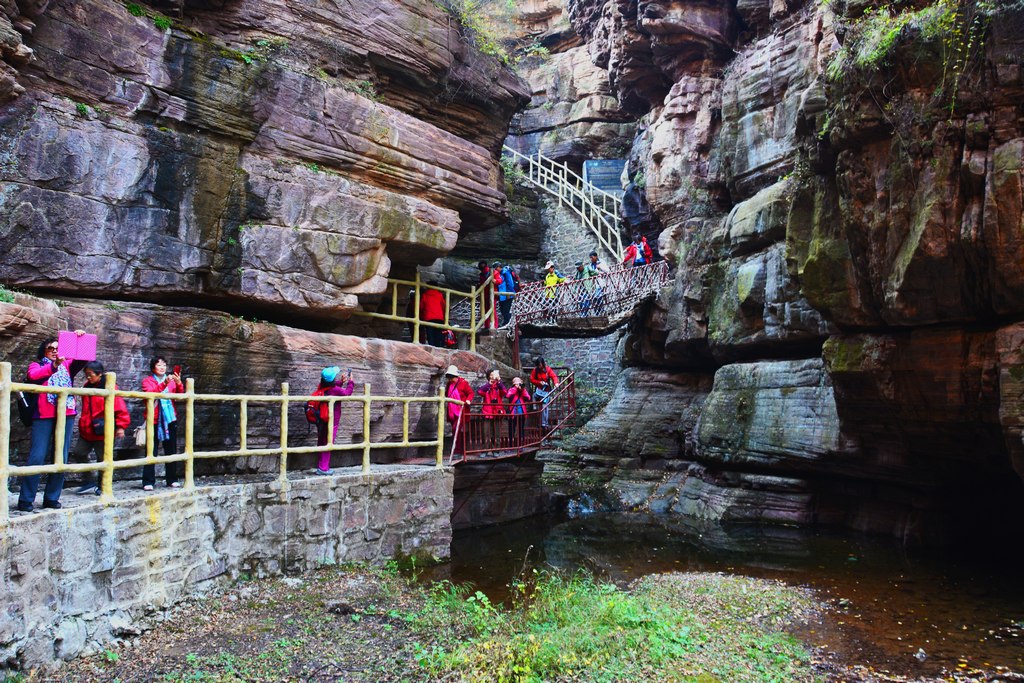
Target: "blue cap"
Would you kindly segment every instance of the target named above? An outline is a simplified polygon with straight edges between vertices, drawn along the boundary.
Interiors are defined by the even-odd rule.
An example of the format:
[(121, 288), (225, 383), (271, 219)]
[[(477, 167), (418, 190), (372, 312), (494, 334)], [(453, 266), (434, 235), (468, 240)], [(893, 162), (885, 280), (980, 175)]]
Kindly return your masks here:
[(322, 380), (326, 382), (334, 382), (337, 377), (341, 371), (340, 367), (336, 366), (331, 366), (323, 369), (321, 375)]

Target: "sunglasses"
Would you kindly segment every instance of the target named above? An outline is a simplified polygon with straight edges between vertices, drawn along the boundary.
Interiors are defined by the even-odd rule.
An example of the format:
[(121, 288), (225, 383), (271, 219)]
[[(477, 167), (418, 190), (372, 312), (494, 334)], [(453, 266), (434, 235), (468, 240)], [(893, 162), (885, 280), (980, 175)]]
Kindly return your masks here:
[(47, 346), (45, 350), (48, 351), (57, 351), (59, 346), (55, 345), (49, 345), (51, 346)]

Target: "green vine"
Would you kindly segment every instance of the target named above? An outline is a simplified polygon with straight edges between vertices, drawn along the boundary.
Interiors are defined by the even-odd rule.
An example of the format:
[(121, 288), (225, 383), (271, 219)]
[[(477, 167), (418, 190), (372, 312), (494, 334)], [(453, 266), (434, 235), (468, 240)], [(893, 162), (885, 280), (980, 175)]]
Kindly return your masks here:
[(871, 88), (881, 78), (889, 78), (888, 70), (898, 50), (904, 47), (909, 49), (908, 55), (918, 60), (937, 61), (941, 66), (941, 76), (934, 90), (934, 100), (943, 103), (951, 117), (956, 109), (959, 92), (965, 76), (979, 60), (984, 48), (984, 42), (991, 19), (999, 9), (993, 0), (937, 0), (924, 8), (899, 10), (896, 6), (888, 4), (866, 10), (859, 18), (849, 23), (846, 42), (833, 56), (826, 68), (826, 79), (835, 86), (850, 79), (861, 80)]

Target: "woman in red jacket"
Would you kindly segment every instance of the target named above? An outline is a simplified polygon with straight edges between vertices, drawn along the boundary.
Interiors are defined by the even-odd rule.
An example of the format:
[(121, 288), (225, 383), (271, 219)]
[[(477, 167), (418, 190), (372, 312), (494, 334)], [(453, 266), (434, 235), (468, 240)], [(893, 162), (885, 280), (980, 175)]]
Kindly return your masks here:
[[(154, 401), (154, 411), (148, 414), (146, 420), (154, 423), (154, 455), (157, 455), (156, 446), (162, 444), (164, 455), (172, 455), (176, 453), (177, 436), (176, 427), (176, 412), (171, 398), (162, 398)], [(150, 393), (177, 394), (185, 393), (184, 386), (178, 373), (168, 373), (168, 365), (165, 357), (157, 355), (150, 360), (151, 373), (142, 379), (142, 391)], [(179, 462), (170, 462), (165, 464), (165, 478), (167, 486), (175, 488), (180, 487), (178, 479)], [(155, 465), (143, 465), (143, 490), (152, 491), (155, 484)]]
[(537, 357), (534, 368), (530, 374), (530, 382), (534, 390), (534, 399), (543, 406), (541, 413), (541, 425), (543, 429), (549, 426), (549, 412), (547, 406), (549, 400), (549, 395), (553, 392), (559, 381), (556, 372), (548, 365), (543, 357)]
[[(105, 421), (105, 399), (101, 396), (83, 396), (82, 407), (79, 419), (79, 438), (73, 453), (77, 460), (93, 463), (102, 460), (104, 447)], [(93, 389), (103, 389), (105, 366), (99, 361), (89, 361), (84, 368), (85, 383), (83, 387)], [(114, 398), (114, 408), (115, 438), (122, 438), (130, 422), (130, 417), (125, 400), (118, 396)], [(86, 473), (85, 483), (75, 492), (80, 494), (94, 491), (98, 496), (100, 492), (97, 480), (92, 473)]]
[(500, 381), (500, 373), (496, 368), (488, 373), (488, 382), (477, 389), (476, 393), (484, 398), (482, 412), (484, 416), (483, 425), (483, 442), (486, 448), (500, 449), (500, 435), (503, 431), (502, 426), (502, 419), (505, 414), (504, 399), (509, 389)]
[[(36, 408), (31, 427), (28, 466), (42, 465), (46, 462), (53, 463), (57, 446), (55, 439), (57, 409), (64, 410), (67, 417), (76, 416), (76, 402), (74, 396), (68, 396), (63, 405), (58, 406), (59, 393), (39, 393), (36, 402)], [(39, 345), (37, 361), (30, 364), (27, 373), (28, 382), (52, 387), (56, 390), (71, 387), (73, 378), (84, 366), (85, 361), (70, 361), (59, 352), (57, 338), (50, 338)], [(17, 510), (24, 512), (32, 512), (41, 474), (22, 477)], [(63, 473), (48, 474), (43, 499), (43, 508), (61, 509), (59, 500), (63, 487), (64, 477)], [(67, 462), (73, 429), (69, 424), (65, 430), (64, 441), (62, 445), (63, 461)], [(76, 335), (81, 336), (86, 333), (81, 330), (75, 330)]]
[[(445, 322), (445, 297), (438, 289), (425, 288), (421, 294), (419, 315), (420, 319), (426, 322), (441, 323)], [(442, 347), (442, 328), (433, 326), (424, 326), (420, 328), (425, 332), (428, 344), (435, 347)], [(419, 340), (413, 340), (415, 344)]]
[(451, 427), (455, 443), (454, 451), (458, 453), (464, 453), (463, 435), (464, 431), (461, 418), (465, 410), (468, 415), (468, 408), (474, 396), (472, 388), (468, 382), (460, 376), (459, 369), (454, 365), (450, 365), (446, 372), (447, 383), (445, 393), (446, 397), (453, 400), (446, 403), (446, 414), (447, 420)]

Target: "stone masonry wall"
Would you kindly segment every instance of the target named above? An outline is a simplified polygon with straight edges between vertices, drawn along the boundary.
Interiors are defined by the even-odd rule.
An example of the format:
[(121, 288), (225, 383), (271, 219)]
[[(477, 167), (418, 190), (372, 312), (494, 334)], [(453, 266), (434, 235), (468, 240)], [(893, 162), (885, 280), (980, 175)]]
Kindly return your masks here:
[(213, 591), (245, 573), (255, 577), (306, 571), (320, 565), (347, 562), (379, 564), (397, 555), (418, 554), (446, 558), (450, 553), (453, 477), (450, 471), (421, 468), (375, 467), (370, 476), (355, 474), (290, 481), (284, 489), (279, 482), (238, 484), (179, 491), (106, 505), (95, 504), (14, 519), (0, 537), (0, 580), (4, 597), (0, 619), (0, 666), (21, 668), (45, 667), (101, 648), (115, 639), (133, 636), (162, 620), (168, 608), (187, 597)]
[(616, 354), (617, 347), (623, 335), (623, 331), (619, 330), (605, 336), (592, 338), (541, 338), (520, 340), (520, 354), (523, 370), (526, 374), (533, 367), (536, 356), (543, 356), (550, 366), (567, 365), (574, 369), (578, 386), (610, 392), (621, 369), (620, 361)]

